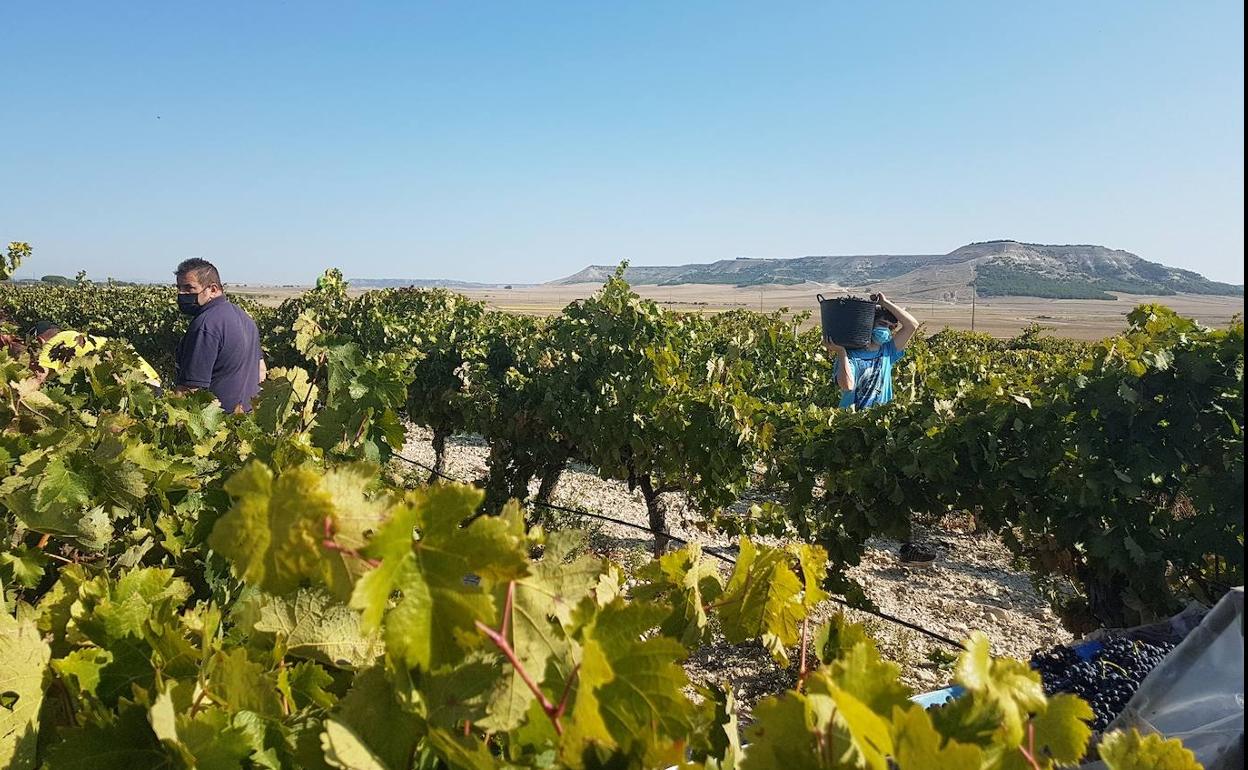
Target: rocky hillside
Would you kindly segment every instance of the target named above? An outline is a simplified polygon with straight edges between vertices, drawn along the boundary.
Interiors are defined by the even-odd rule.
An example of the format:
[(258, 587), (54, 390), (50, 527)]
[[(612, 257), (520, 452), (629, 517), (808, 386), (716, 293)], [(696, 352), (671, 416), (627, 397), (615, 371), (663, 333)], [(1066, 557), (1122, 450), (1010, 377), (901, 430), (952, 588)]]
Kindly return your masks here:
[[(963, 286), (974, 286), (980, 295), (1035, 296), (1069, 298), (1114, 298), (1109, 292), (1157, 295), (1184, 293), (1243, 296), (1243, 287), (1209, 280), (1196, 273), (1151, 262), (1129, 252), (1092, 245), (1041, 245), (1004, 240), (969, 244), (944, 255), (891, 255), (811, 256), (788, 259), (739, 258), (706, 264), (628, 267), (625, 278), (637, 285), (716, 284), (751, 285), (813, 283), (859, 287), (911, 277), (917, 281), (929, 274), (956, 276)], [(615, 267), (594, 265), (552, 284), (602, 283)]]

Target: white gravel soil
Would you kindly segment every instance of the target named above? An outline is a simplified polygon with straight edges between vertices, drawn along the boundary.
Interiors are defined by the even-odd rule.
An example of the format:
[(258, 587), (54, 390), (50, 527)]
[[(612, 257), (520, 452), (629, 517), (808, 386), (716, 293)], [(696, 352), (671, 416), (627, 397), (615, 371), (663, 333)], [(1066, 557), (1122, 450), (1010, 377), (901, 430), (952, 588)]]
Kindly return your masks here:
[[(1015, 567), (1010, 552), (996, 536), (974, 533), (968, 522), (951, 516), (936, 526), (916, 527), (916, 538), (933, 547), (939, 556), (930, 567), (912, 568), (901, 565), (897, 559), (898, 542), (872, 538), (858, 566), (849, 571), (880, 610), (959, 641), (975, 630), (985, 632), (996, 654), (1026, 659), (1030, 652), (1072, 639), (1034, 588), (1030, 573)], [(733, 685), (745, 716), (759, 698), (788, 689), (795, 683), (797, 650), (792, 651), (793, 665), (788, 671), (777, 666), (759, 644), (735, 645), (720, 641), (694, 651), (685, 665), (692, 682)], [(885, 656), (901, 665), (903, 681), (920, 693), (948, 685), (951, 663), (941, 652), (956, 654), (949, 646), (903, 626), (852, 609), (844, 611), (850, 619), (866, 624)], [(639, 491), (630, 492), (625, 482), (601, 479), (586, 466), (573, 466), (564, 472), (551, 502), (647, 526), (646, 509)], [(591, 532), (591, 547), (601, 555), (628, 567), (648, 560), (653, 539), (645, 532), (615, 524), (558, 514), (551, 526), (581, 526)], [(457, 436), (447, 441), (447, 475), (470, 482), (485, 478), (487, 447), (478, 436)], [(665, 500), (672, 535), (709, 546), (731, 547), (734, 540), (696, 529), (689, 507), (675, 494)], [(431, 467), (434, 458), (428, 429), (413, 427), (402, 455)], [(816, 620), (824, 620), (842, 609), (827, 601), (816, 610)]]

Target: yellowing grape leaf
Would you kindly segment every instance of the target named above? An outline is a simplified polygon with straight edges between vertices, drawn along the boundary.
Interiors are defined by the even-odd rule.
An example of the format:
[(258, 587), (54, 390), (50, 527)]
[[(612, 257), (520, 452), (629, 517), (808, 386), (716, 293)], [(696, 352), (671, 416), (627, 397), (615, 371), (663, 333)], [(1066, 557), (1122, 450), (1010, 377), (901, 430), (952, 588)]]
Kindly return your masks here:
[(288, 655), (318, 661), (341, 668), (364, 668), (371, 664), (383, 651), (379, 634), (362, 632), (359, 615), (321, 590), (306, 588), (298, 591), (294, 596), (278, 597), (265, 597), (260, 600), (259, 617), (254, 626), (255, 631), (272, 633), (281, 637)]
[(788, 662), (787, 648), (799, 642), (801, 621), (807, 616), (802, 600), (803, 584), (789, 566), (789, 553), (783, 549), (754, 545), (749, 539), (741, 538), (739, 556), (728, 584), (717, 602), (724, 637), (731, 642), (737, 643), (758, 638), (778, 662), (786, 666)]
[(1104, 736), (1099, 746), (1100, 757), (1109, 770), (1200, 770), (1201, 766), (1192, 752), (1183, 746), (1178, 739), (1167, 739), (1157, 734), (1141, 735), (1136, 729), (1128, 731), (1115, 731)]
[(43, 699), (43, 679), (51, 654), (50, 648), (43, 640), (34, 622), (30, 620), (17, 620), (0, 609), (0, 694), (4, 695), (0, 707), (0, 767), (28, 770), (35, 767), (39, 712)]
[(1074, 765), (1084, 757), (1092, 731), (1089, 723), (1094, 717), (1093, 710), (1087, 702), (1077, 696), (1069, 694), (1057, 694), (1049, 699), (1043, 711), (1033, 718), (1036, 751), (1039, 756), (1045, 757), (1061, 765)]
[(982, 750), (977, 746), (948, 741), (938, 733), (925, 709), (917, 705), (912, 705), (905, 709), (899, 708), (894, 711), (892, 731), (895, 748), (895, 759), (898, 770), (973, 770), (980, 767), (983, 761)]
[(883, 660), (874, 644), (865, 641), (858, 643), (834, 662), (828, 669), (828, 674), (837, 685), (879, 714), (890, 714), (894, 708), (908, 706), (911, 690), (899, 681), (900, 668), (897, 664)]
[(292, 591), (307, 579), (318, 579), (333, 587), (339, 577), (323, 546), (326, 521), (332, 521), (335, 509), (331, 498), (321, 485), (321, 474), (311, 468), (301, 467), (285, 471), (275, 480), (272, 471), (262, 463), (253, 461), (235, 474), (224, 486), (235, 502), (229, 511), (216, 522), (208, 540), (210, 546), (229, 560), (236, 576), (275, 595)]

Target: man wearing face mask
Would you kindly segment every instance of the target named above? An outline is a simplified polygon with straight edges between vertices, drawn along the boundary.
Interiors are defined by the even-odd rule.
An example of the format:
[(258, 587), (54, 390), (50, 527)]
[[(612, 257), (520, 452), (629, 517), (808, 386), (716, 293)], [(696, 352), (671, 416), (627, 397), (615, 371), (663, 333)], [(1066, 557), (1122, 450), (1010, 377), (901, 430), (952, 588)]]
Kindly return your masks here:
[(893, 396), (892, 375), (894, 364), (903, 357), (905, 349), (918, 327), (918, 321), (906, 310), (893, 303), (881, 293), (872, 295), (871, 300), (877, 303), (871, 342), (863, 348), (847, 349), (825, 338), (825, 346), (834, 363), (835, 376), (842, 392), (840, 407), (862, 409), (890, 402)]
[(217, 269), (208, 261), (193, 257), (180, 263), (175, 272), (179, 310), (193, 318), (177, 349), (176, 360), (176, 386), (183, 392), (209, 388), (227, 412), (250, 411), (252, 401), (259, 391), (265, 368), (257, 326), (246, 312), (229, 301), (224, 292)]
[[(890, 402), (893, 397), (892, 376), (894, 364), (904, 356), (905, 349), (919, 326), (914, 316), (879, 293), (870, 298), (877, 303), (871, 341), (867, 346), (851, 350), (825, 339), (825, 345), (834, 362), (835, 377), (842, 392), (840, 408), (863, 409)], [(935, 551), (923, 544), (906, 541), (901, 544), (899, 555), (902, 564), (920, 567), (932, 565), (937, 557)]]

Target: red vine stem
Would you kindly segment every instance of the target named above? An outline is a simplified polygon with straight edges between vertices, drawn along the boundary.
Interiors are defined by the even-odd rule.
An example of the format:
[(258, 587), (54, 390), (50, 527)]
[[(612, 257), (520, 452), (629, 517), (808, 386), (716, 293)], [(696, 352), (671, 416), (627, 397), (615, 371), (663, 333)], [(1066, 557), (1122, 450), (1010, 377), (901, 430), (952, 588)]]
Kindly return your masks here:
[(1028, 748), (1021, 745), (1018, 748), (1025, 759), (1031, 766), (1035, 770), (1042, 770), (1041, 766), (1035, 757), (1035, 728), (1034, 723), (1029, 721), (1027, 729), (1027, 738)]
[(324, 520), (324, 535), (322, 544), (327, 550), (339, 552), (345, 555), (353, 557), (362, 561), (372, 567), (377, 567), (382, 563), (378, 560), (364, 557), (355, 549), (343, 545), (339, 543), (334, 539), (335, 533), (332, 519), (327, 516)]
[(808, 632), (809, 618), (804, 618), (802, 624), (800, 654), (798, 680), (798, 690), (800, 693), (805, 679), (809, 673), (807, 665), (808, 639)]
[(478, 630), (488, 638), (502, 652), (517, 674), (535, 696), (543, 710), (551, 721), (558, 736), (562, 736), (563, 730), (561, 718), (566, 708), (571, 683), (579, 668), (575, 669), (569, 679), (559, 705), (554, 705), (541, 690), (518, 658), (508, 637), (510, 630), (510, 619), (513, 611), (514, 593), (514, 581), (509, 581), (500, 629), (496, 630), (478, 620), (475, 624)]

